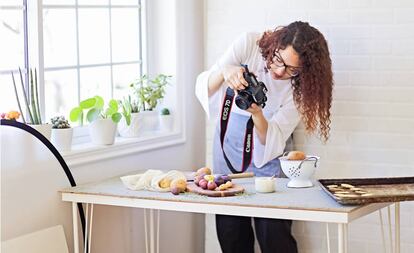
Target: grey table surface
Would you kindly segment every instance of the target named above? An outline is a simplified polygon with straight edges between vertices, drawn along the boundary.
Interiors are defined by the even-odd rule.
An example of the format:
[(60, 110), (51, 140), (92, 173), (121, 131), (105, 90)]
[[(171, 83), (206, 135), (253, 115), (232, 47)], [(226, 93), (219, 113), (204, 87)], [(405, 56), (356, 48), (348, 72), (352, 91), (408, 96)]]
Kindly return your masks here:
[(68, 188), (61, 190), (62, 193), (82, 194), (89, 195), (109, 196), (123, 198), (157, 200), (176, 202), (201, 203), (207, 204), (226, 205), (243, 206), (273, 208), (324, 211), (340, 212), (349, 213), (361, 207), (362, 206), (345, 206), (338, 203), (324, 192), (318, 182), (314, 180), (314, 186), (307, 188), (287, 188), (288, 178), (276, 178), (276, 192), (272, 193), (256, 193), (254, 186), (254, 178), (240, 179), (232, 180), (237, 184), (242, 185), (245, 189), (245, 193), (239, 195), (228, 197), (209, 197), (200, 195), (193, 193), (183, 193), (179, 195), (174, 195), (169, 192), (157, 192), (142, 190), (138, 191), (130, 190), (124, 186), (119, 176), (109, 179)]

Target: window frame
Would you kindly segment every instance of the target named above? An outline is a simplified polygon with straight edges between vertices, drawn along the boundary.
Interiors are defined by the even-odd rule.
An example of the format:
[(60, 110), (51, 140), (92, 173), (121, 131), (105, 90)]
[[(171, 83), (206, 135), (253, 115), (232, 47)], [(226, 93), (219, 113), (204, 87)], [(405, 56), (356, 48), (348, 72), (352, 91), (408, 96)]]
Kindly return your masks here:
[[(134, 138), (126, 138), (116, 137), (115, 144), (108, 146), (97, 146), (90, 143), (87, 126), (80, 126), (74, 127), (73, 143), (71, 151), (62, 154), (69, 166), (75, 166), (131, 154), (185, 143), (186, 139), (185, 130), (185, 124), (184, 105), (183, 101), (184, 95), (184, 89), (180, 89), (180, 81), (176, 77), (175, 82), (176, 101), (175, 124), (174, 131), (166, 133), (156, 132), (142, 137)], [(45, 97), (44, 74), (46, 69), (44, 64), (43, 21), (43, 5), (41, 0), (27, 3), (27, 0), (22, 0), (26, 4), (25, 13), (25, 56), (26, 69), (30, 64), (38, 67), (39, 91), (41, 114), (44, 119), (45, 113)], [(140, 10), (139, 15), (141, 19), (139, 34), (141, 41), (140, 49), (141, 61), (139, 64), (141, 69), (141, 73), (152, 73), (148, 70), (156, 69), (147, 62), (148, 52), (147, 45), (150, 45), (147, 25), (149, 21), (147, 14), (149, 8), (155, 9), (155, 5), (151, 6), (151, 1), (142, 0), (138, 0), (140, 4)], [(28, 83), (28, 77), (26, 74), (26, 87)], [(79, 62), (77, 68), (79, 72)], [(178, 58), (173, 60), (177, 62)], [(113, 94), (113, 88), (111, 93)]]
[[(77, 74), (77, 84), (78, 90), (77, 95), (78, 103), (80, 100), (80, 72), (82, 68), (107, 66), (111, 68), (111, 98), (114, 94), (113, 71), (113, 66), (121, 64), (139, 64), (140, 73), (144, 73), (148, 69), (145, 65), (145, 59), (143, 54), (146, 50), (142, 42), (146, 41), (145, 36), (143, 38), (143, 28), (145, 31), (146, 22), (142, 17), (143, 11), (145, 14), (145, 0), (137, 0), (137, 5), (111, 5), (109, 1), (105, 4), (93, 5), (79, 5), (77, 0), (74, 4), (67, 5), (39, 4), (37, 6), (37, 11), (41, 18), (38, 18), (39, 25), (38, 26), (39, 32), (43, 33), (43, 14), (45, 8), (52, 9), (70, 9), (75, 8), (76, 14), (76, 27), (77, 59), (77, 65), (60, 67), (44, 67), (44, 55), (42, 52), (42, 60), (38, 62), (39, 70), (42, 74), (42, 92), (40, 90), (42, 113), (44, 119), (46, 112), (44, 111), (45, 107), (44, 80), (44, 74), (46, 71), (63, 70), (76, 70)], [(78, 26), (79, 17), (78, 13), (80, 9), (95, 8), (101, 8), (105, 9), (116, 8), (120, 8), (118, 7), (127, 8), (136, 7), (140, 9), (139, 14), (140, 23), (139, 28), (139, 39), (141, 42), (138, 49), (141, 59), (135, 61), (114, 63), (111, 56), (109, 63), (97, 64), (81, 64), (79, 61), (79, 24)], [(73, 142), (76, 144), (87, 143), (88, 137), (87, 126), (76, 126), (73, 137)], [(43, 52), (44, 43), (43, 42), (43, 34), (41, 39), (40, 37), (38, 41), (39, 51)], [(112, 32), (110, 28), (109, 36), (112, 36)], [(111, 10), (109, 13), (109, 19), (111, 19)]]
[[(24, 67), (22, 68), (23, 80), (25, 89), (28, 89), (29, 80), (29, 76), (27, 75), (26, 74), (29, 67), (29, 51), (28, 46), (29, 48), (28, 41), (28, 26), (27, 28), (28, 21), (27, 0), (22, 0), (22, 6), (17, 5), (11, 5), (1, 6), (1, 9), (8, 10), (21, 10), (22, 12), (23, 26), (23, 47), (24, 51), (23, 60)], [(7, 75), (12, 72), (13, 74), (18, 75), (19, 73), (19, 69), (15, 69), (11, 68), (13, 69), (0, 70), (0, 75)]]

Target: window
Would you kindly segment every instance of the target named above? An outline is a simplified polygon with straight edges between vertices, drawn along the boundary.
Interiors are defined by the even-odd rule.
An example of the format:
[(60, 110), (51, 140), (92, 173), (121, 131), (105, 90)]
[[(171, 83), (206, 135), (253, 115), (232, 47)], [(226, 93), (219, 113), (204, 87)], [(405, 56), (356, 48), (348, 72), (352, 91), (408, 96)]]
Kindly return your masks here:
[[(38, 66), (38, 73), (43, 72), (44, 85), (41, 89), (41, 99), (45, 109), (44, 113), (46, 120), (58, 114), (67, 115), (71, 108), (77, 105), (79, 101), (94, 95), (100, 95), (107, 101), (111, 98), (121, 98), (126, 94), (129, 83), (143, 73), (142, 48), (142, 30), (140, 0), (45, 0), (34, 10), (41, 13), (40, 20), (26, 20), (27, 0), (16, 1), (10, 0), (2, 1), (0, 20), (0, 36), (2, 43), (0, 50), (0, 78), (2, 99), (0, 106), (3, 112), (17, 108), (10, 74), (11, 70), (17, 73), (18, 66), (24, 70), (29, 66)], [(35, 47), (29, 45), (31, 53), (28, 49), (27, 26), (39, 30), (34, 32), (43, 36)], [(38, 62), (34, 62), (30, 57), (33, 53), (41, 58)], [(42, 24), (37, 26), (32, 24)]]
[[(101, 95), (107, 102), (109, 98), (121, 99), (126, 93), (130, 82), (144, 73), (148, 73), (152, 77), (159, 73), (173, 75), (173, 85), (168, 86), (162, 105), (171, 109), (174, 116), (174, 128), (172, 132), (149, 133), (138, 139), (118, 138), (112, 146), (95, 146), (89, 143), (88, 128), (76, 127), (74, 133), (74, 145), (70, 153), (63, 154), (68, 165), (76, 165), (123, 155), (185, 143), (184, 106), (184, 91), (182, 78), (176, 79), (178, 61), (177, 52), (176, 1), (114, 0), (47, 0), (39, 1), (17, 0), (2, 0), (0, 7), (0, 36), (1, 40), (0, 55), (0, 112), (18, 109), (10, 72), (17, 74), (19, 66), (24, 71), (33, 66), (38, 68), (40, 91), (40, 104), (43, 109), (42, 118), (47, 119), (58, 114), (68, 116), (70, 109), (89, 96)], [(26, 86), (29, 79), (24, 76)]]
[(8, 111), (13, 109), (17, 109), (17, 105), (13, 88), (11, 81), (12, 81), (10, 74), (11, 72), (18, 73), (18, 67), (20, 67), (24, 70), (27, 66), (28, 62), (27, 53), (27, 33), (25, 25), (26, 21), (26, 1), (3, 0), (0, 9), (0, 36), (1, 40), (0, 55), (0, 83), (1, 91), (0, 108), (4, 111)]
[(140, 1), (135, 0), (81, 1), (59, 1), (48, 0), (43, 2), (43, 23), (45, 98), (46, 118), (50, 118), (53, 115), (66, 113), (81, 100), (96, 95), (101, 95), (107, 102), (111, 98), (121, 98), (127, 91), (128, 83), (142, 74)]

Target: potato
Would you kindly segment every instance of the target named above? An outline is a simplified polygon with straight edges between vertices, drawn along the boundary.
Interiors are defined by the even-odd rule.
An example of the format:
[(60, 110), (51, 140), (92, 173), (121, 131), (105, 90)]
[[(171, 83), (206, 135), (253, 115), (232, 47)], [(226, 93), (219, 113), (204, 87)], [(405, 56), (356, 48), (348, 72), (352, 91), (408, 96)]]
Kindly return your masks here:
[(304, 160), (306, 157), (305, 153), (301, 151), (292, 151), (288, 153), (287, 158), (289, 160)]
[(207, 167), (201, 167), (203, 168), (198, 169), (195, 174), (196, 176), (200, 175), (204, 173), (206, 175), (210, 175), (211, 173), (211, 169)]
[(207, 187), (208, 181), (204, 179), (201, 179), (199, 182), (199, 186), (203, 189), (207, 189)]
[(221, 191), (223, 191), (227, 189), (228, 188), (226, 184), (220, 184), (222, 185), (218, 186), (218, 189)]
[(228, 181), (224, 184), (227, 185), (228, 188), (231, 188), (233, 185), (234, 184), (230, 181)]
[(214, 181), (215, 178), (214, 175), (205, 175), (204, 178), (205, 180), (210, 181)]
[(173, 190), (173, 188), (178, 188), (180, 192), (185, 192), (187, 184), (185, 180), (183, 179), (176, 179), (172, 181), (170, 186)]
[(208, 190), (215, 190), (217, 187), (216, 183), (213, 181), (208, 181), (208, 182), (207, 186)]
[(218, 187), (219, 190), (222, 191), (226, 190), (232, 187), (233, 185), (234, 184), (230, 181), (225, 182), (227, 183), (222, 184), (219, 186)]
[(171, 189), (171, 193), (174, 193), (172, 194), (177, 195), (181, 192), (179, 188), (177, 187), (172, 187)]
[(215, 182), (217, 186), (219, 186), (225, 183), (225, 182), (224, 178), (220, 175), (219, 175), (215, 177), (214, 182)]
[(159, 186), (162, 188), (169, 188), (171, 183), (171, 179), (167, 178), (162, 179), (159, 183)]

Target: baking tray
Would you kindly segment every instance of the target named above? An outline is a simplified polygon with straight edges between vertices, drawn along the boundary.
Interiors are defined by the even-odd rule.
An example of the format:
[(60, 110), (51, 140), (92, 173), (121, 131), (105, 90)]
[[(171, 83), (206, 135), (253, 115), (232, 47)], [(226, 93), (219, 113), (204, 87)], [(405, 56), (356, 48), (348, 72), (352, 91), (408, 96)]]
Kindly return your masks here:
[[(390, 178), (359, 178), (337, 179), (320, 179), (318, 180), (322, 188), (325, 192), (339, 203), (346, 205), (357, 205), (381, 202), (389, 202), (414, 201), (414, 177), (392, 177)], [(340, 189), (348, 189), (350, 193), (347, 197), (342, 194), (338, 194), (338, 189), (332, 188), (332, 185), (340, 186), (342, 184), (347, 184), (355, 187), (360, 189), (358, 193), (354, 193), (354, 191), (349, 188), (341, 187), (336, 187)], [(335, 191), (336, 195), (333, 195)]]

